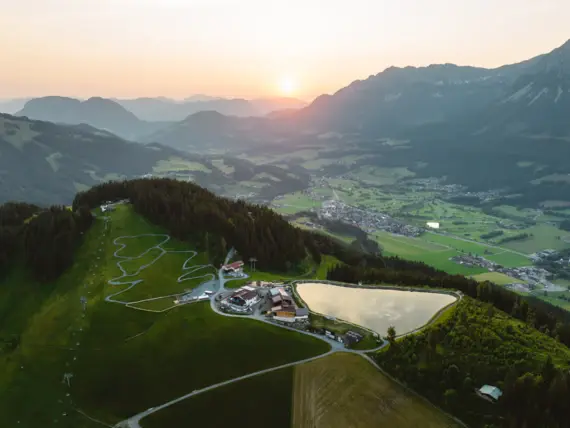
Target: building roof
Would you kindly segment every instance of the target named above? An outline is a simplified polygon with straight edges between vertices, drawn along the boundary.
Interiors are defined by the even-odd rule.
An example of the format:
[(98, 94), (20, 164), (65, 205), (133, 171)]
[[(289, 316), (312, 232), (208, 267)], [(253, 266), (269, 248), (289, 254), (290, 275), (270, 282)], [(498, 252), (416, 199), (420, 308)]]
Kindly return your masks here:
[(479, 393), (490, 396), (491, 397), (496, 400), (498, 400), (502, 395), (503, 394), (501, 390), (497, 387), (489, 385), (484, 385), (479, 389)]
[(243, 266), (244, 265), (243, 261), (237, 261), (230, 264), (224, 265), (223, 268), (228, 269), (237, 269)]
[(347, 331), (346, 334), (347, 336), (351, 336), (357, 339), (357, 340), (361, 340), (363, 339), (363, 335), (359, 333), (352, 331)]
[(296, 316), (305, 316), (309, 315), (309, 310), (306, 308), (296, 308)]
[(270, 289), (270, 293), (272, 296), (276, 296), (280, 294), (280, 288), (275, 287)]
[(243, 288), (238, 290), (231, 296), (234, 297), (239, 297), (245, 300), (249, 300), (257, 296), (257, 292), (255, 290), (251, 290), (243, 289)]
[(281, 296), (277, 295), (272, 297), (272, 302), (274, 303), (278, 303), (282, 301), (282, 300)]

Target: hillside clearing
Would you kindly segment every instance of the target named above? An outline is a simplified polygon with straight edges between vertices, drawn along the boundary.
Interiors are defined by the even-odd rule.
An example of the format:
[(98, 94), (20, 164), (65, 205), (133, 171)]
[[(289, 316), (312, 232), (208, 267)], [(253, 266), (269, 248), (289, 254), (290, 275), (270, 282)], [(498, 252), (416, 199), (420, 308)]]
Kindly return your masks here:
[(385, 376), (360, 356), (348, 354), (335, 354), (319, 360), (295, 367), (293, 390), (293, 411), (292, 426), (296, 428), (394, 427), (403, 428), (421, 427), (432, 428), (454, 427), (458, 426), (448, 417), (425, 401), (408, 392)]

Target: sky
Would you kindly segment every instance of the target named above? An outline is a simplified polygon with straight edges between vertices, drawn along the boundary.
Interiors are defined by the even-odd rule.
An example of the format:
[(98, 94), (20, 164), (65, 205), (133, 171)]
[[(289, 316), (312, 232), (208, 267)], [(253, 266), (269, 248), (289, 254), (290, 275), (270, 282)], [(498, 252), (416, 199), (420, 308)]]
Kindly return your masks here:
[(16, 0), (1, 0), (0, 27), (0, 98), (58, 95), (80, 97), (96, 96), (126, 98), (164, 96), (181, 99), (194, 94), (251, 98), (287, 95), (309, 100), (323, 93), (333, 93), (356, 79), (363, 79), (390, 66), (420, 66), (439, 62), (492, 67), (520, 61), (550, 51), (570, 38), (570, 0), (560, 0)]

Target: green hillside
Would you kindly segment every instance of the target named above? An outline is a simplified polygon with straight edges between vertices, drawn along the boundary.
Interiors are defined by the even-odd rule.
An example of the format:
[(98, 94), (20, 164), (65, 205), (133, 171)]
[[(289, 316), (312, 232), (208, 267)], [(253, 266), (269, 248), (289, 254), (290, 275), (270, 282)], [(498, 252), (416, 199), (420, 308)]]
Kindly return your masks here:
[[(494, 308), (492, 305), (479, 302), (465, 296), (447, 318), (416, 335), (406, 337), (378, 353), (375, 357), (379, 364), (391, 374), (404, 381), (420, 393), (473, 426), (479, 427), (491, 422), (499, 423), (500, 419), (519, 411), (520, 405), (512, 403), (512, 408), (496, 406), (483, 400), (473, 392), (485, 384), (496, 385), (508, 394), (507, 400), (512, 400), (516, 394), (513, 385), (517, 378), (527, 373), (545, 377), (541, 388), (547, 394), (555, 375), (549, 378), (547, 374), (549, 363), (564, 370), (570, 366), (570, 349), (544, 334)], [(527, 389), (526, 394), (532, 393)]]
[[(323, 353), (329, 348), (325, 343), (299, 334), (254, 321), (221, 317), (213, 313), (207, 303), (187, 305), (161, 313), (148, 312), (105, 301), (105, 297), (125, 288), (107, 283), (120, 274), (114, 253), (121, 247), (113, 243), (117, 237), (144, 234), (165, 234), (164, 230), (150, 224), (127, 206), (120, 207), (109, 215), (108, 227), (100, 214), (84, 237), (71, 268), (56, 280), (48, 283), (38, 283), (21, 267), (14, 267), (0, 283), (0, 335), (3, 345), (0, 357), (0, 413), (6, 425), (36, 428), (40, 426), (90, 427), (98, 425), (78, 411), (107, 424), (113, 424), (140, 411), (189, 392), (196, 388), (261, 369)], [(182, 268), (189, 254), (170, 252), (194, 250), (186, 244), (172, 238), (163, 248), (168, 251), (159, 260), (129, 280), (143, 280), (125, 294), (125, 300), (156, 297), (196, 286), (201, 280), (176, 281), (186, 271)], [(133, 238), (120, 255), (137, 256), (158, 242), (151, 237)], [(207, 254), (199, 253), (187, 265), (207, 264)], [(128, 267), (136, 271), (150, 260), (145, 255), (143, 264)], [(80, 297), (87, 297), (86, 312), (82, 307)]]

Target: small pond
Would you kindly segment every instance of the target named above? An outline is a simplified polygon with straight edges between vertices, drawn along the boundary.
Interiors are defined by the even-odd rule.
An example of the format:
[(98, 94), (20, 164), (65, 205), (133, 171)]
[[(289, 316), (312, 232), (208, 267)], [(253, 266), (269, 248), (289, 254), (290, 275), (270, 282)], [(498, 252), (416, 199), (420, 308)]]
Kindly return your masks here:
[(456, 300), (454, 296), (438, 293), (396, 290), (377, 288), (358, 288), (338, 286), (321, 283), (301, 283), (297, 285), (298, 293), (312, 311), (351, 322), (366, 327), (384, 336), (390, 324), (394, 326), (398, 335), (406, 333), (425, 325), (439, 310)]

